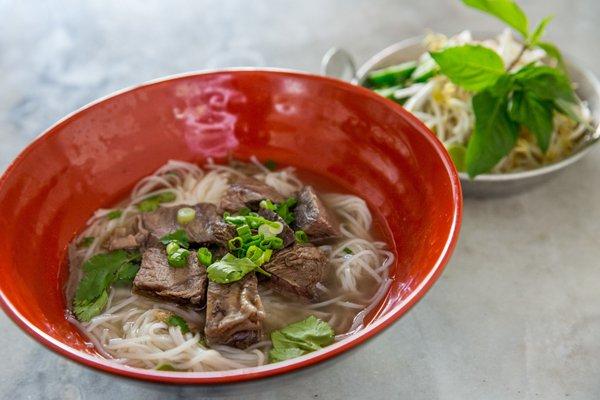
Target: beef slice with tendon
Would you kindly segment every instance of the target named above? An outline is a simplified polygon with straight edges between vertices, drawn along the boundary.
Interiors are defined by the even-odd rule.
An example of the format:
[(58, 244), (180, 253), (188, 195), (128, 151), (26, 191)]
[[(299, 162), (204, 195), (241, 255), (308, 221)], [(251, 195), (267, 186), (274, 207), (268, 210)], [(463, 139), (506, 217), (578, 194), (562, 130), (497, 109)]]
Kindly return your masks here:
[[(180, 229), (185, 231), (190, 241), (194, 243), (212, 243), (222, 245), (226, 245), (228, 240), (236, 236), (236, 232), (235, 227), (230, 225), (225, 222), (214, 204), (206, 203), (199, 203), (193, 206), (183, 205), (171, 207), (160, 207), (156, 210), (152, 212), (142, 214), (142, 221), (144, 228), (148, 230), (156, 240), (164, 236)], [(177, 214), (178, 210), (185, 207), (193, 208), (195, 211), (195, 218), (187, 224), (181, 225), (177, 223)]]
[(264, 309), (258, 293), (257, 280), (255, 273), (251, 272), (239, 281), (227, 284), (222, 284), (211, 281), (208, 284), (206, 314), (205, 337), (209, 345), (222, 344), (243, 349), (261, 340), (262, 334), (262, 326), (265, 315)]
[(104, 246), (110, 251), (122, 249), (133, 250), (144, 246), (147, 240), (148, 232), (142, 225), (141, 217), (138, 215), (133, 218), (125, 224), (114, 229), (112, 233), (105, 242)]
[(325, 278), (329, 266), (327, 257), (321, 250), (309, 244), (301, 245), (297, 244), (289, 248), (284, 249), (274, 254), (270, 261), (261, 267), (272, 276), (266, 280), (268, 286), (272, 288), (281, 295), (287, 297), (315, 302), (319, 302), (321, 292), (317, 287), (317, 283), (322, 282)]
[(267, 199), (277, 203), (283, 202), (286, 199), (272, 187), (256, 179), (248, 177), (235, 177), (230, 183), (228, 188), (221, 200), (220, 204), (220, 208), (227, 211), (234, 212), (239, 210), (244, 207), (247, 207), (254, 210), (258, 209), (260, 201)]
[(165, 248), (159, 242), (152, 245), (143, 252), (140, 268), (133, 282), (133, 290), (137, 293), (186, 305), (201, 306), (205, 303), (207, 278), (205, 266), (200, 266), (195, 252), (190, 251), (186, 267), (175, 268), (169, 265)]
[(277, 213), (271, 210), (260, 208), (258, 214), (264, 218), (270, 221), (275, 221), (279, 222), (283, 224), (283, 229), (281, 233), (276, 236), (280, 237), (283, 240), (285, 248), (295, 243), (295, 239), (294, 232)]
[(296, 227), (305, 232), (310, 239), (316, 241), (338, 237), (340, 236), (339, 223), (336, 217), (328, 211), (311, 186), (305, 186), (298, 194), (297, 205), (294, 210)]

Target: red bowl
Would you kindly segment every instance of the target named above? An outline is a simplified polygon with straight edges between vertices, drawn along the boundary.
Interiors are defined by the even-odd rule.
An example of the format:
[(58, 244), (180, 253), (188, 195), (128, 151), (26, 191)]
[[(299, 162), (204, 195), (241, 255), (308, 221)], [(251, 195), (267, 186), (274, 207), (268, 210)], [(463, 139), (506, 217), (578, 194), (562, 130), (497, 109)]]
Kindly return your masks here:
[[(462, 200), (459, 179), (451, 161), (443, 146), (425, 126), (398, 105), (362, 88), (328, 78), (292, 72), (257, 70), (234, 70), (192, 74), (164, 79), (123, 91), (93, 103), (58, 122), (27, 147), (8, 168), (0, 180), (0, 293), (2, 308), (20, 327), (45, 346), (82, 364), (115, 374), (147, 380), (177, 383), (215, 383), (248, 380), (284, 373), (330, 358), (363, 342), (394, 322), (422, 297), (441, 273), (455, 246), (461, 220)], [(369, 316), (369, 325), (357, 334), (317, 352), (290, 361), (248, 369), (205, 373), (159, 372), (117, 365), (96, 356), (94, 350), (87, 347), (78, 330), (65, 319), (63, 288), (67, 272), (64, 261), (67, 245), (97, 208), (109, 206), (126, 195), (137, 180), (150, 173), (170, 159), (179, 159), (202, 164), (208, 157), (221, 158), (229, 154), (245, 160), (252, 155), (308, 171), (365, 199), (397, 260), (391, 268), (392, 284), (380, 307)]]

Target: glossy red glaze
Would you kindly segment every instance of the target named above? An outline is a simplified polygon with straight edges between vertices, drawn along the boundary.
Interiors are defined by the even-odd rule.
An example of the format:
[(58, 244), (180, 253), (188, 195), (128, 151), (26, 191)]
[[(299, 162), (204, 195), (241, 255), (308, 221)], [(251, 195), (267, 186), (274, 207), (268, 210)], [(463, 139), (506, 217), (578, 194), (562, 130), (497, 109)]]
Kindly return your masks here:
[[(0, 290), (2, 307), (17, 324), (41, 343), (61, 354), (89, 366), (120, 375), (148, 380), (183, 383), (218, 383), (260, 378), (289, 371), (321, 361), (355, 346), (388, 326), (406, 312), (428, 289), (437, 278), (448, 260), (456, 242), (461, 218), (462, 199), (459, 181), (452, 163), (443, 147), (419, 121), (399, 106), (365, 89), (324, 77), (281, 71), (238, 70), (195, 74), (165, 79), (121, 92), (87, 106), (58, 123), (38, 138), (19, 155), (0, 179)], [(263, 160), (271, 159), (315, 174), (364, 198), (380, 223), (386, 240), (397, 255), (397, 262), (392, 267), (393, 284), (378, 310), (371, 315), (368, 327), (352, 337), (319, 351), (291, 361), (249, 369), (206, 373), (161, 372), (123, 367), (94, 356), (75, 327), (64, 319), (65, 302), (62, 288), (66, 274), (62, 265), (68, 243), (97, 208), (109, 206), (127, 194), (135, 182), (172, 158), (201, 163), (208, 157), (223, 157), (230, 153), (241, 160), (254, 155)]]

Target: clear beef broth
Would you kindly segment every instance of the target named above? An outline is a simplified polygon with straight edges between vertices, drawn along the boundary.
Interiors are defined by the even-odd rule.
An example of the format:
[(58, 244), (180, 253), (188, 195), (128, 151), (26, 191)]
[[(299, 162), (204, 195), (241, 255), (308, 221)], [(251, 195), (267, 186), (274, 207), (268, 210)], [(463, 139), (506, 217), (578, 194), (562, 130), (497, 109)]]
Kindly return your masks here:
[[(148, 228), (145, 245), (140, 246), (142, 265), (133, 281), (133, 292), (124, 287), (108, 289), (108, 300), (102, 312), (88, 321), (77, 322), (103, 356), (125, 359), (129, 365), (145, 368), (158, 368), (161, 361), (154, 353), (181, 347), (181, 340), (198, 341), (198, 347), (184, 350), (170, 361), (179, 369), (194, 371), (232, 369), (267, 363), (271, 332), (312, 316), (328, 323), (338, 336), (361, 328), (367, 315), (373, 311), (388, 286), (387, 269), (393, 258), (379, 239), (384, 237), (377, 219), (373, 220), (364, 202), (355, 196), (330, 194), (347, 192), (321, 177), (305, 171), (294, 172), (285, 168), (274, 172), (252, 165), (238, 163), (234, 168), (212, 166), (204, 170), (190, 164), (174, 162), (165, 166), (136, 187), (130, 199), (120, 202), (114, 209), (120, 209), (120, 215), (113, 219), (108, 211), (99, 210), (86, 229), (74, 240), (69, 252), (70, 270), (66, 293), (67, 303), (72, 304), (77, 287), (83, 275), (81, 264), (92, 256), (112, 250), (111, 243), (135, 243), (134, 238), (140, 239), (140, 228)], [(277, 286), (271, 278), (258, 274), (257, 292), (249, 303), (256, 307), (251, 317), (237, 311), (209, 308), (188, 304), (177, 299), (178, 288), (169, 287), (170, 282), (183, 282), (170, 268), (162, 268), (157, 283), (156, 270), (144, 270), (148, 265), (143, 257), (153, 227), (147, 225), (148, 214), (139, 211), (141, 202), (165, 192), (174, 193), (172, 198), (158, 204), (159, 211), (166, 207), (194, 206), (196, 210), (207, 210), (211, 207), (195, 205), (213, 203), (218, 209), (221, 200), (235, 182), (245, 182), (242, 175), (257, 180), (279, 191), (283, 198), (294, 197), (311, 186), (325, 209), (340, 223), (337, 239), (325, 237), (314, 241), (318, 260), (312, 260), (319, 267), (320, 257), (326, 260), (318, 280), (299, 281), (299, 286)], [(218, 318), (251, 318), (250, 329), (259, 329), (259, 338), (249, 339), (255, 335), (229, 329), (224, 335), (237, 335), (238, 340), (222, 340), (217, 329), (207, 345), (204, 338), (204, 325), (209, 326), (216, 313), (231, 313)], [(192, 331), (177, 333), (166, 321), (171, 314), (185, 319)], [(214, 243), (191, 244), (190, 251), (195, 251), (201, 246), (208, 246), (216, 254), (229, 237), (223, 238), (224, 230), (220, 229), (219, 241)], [(158, 329), (162, 337), (160, 344), (142, 335), (150, 329)], [(196, 353), (211, 346), (217, 352), (205, 360)], [(95, 238), (90, 247), (80, 247), (89, 236)], [(152, 281), (144, 282), (144, 290), (135, 289), (146, 276)], [(162, 252), (163, 246), (155, 238), (152, 246)], [(114, 241), (114, 235), (121, 235), (129, 240)], [(295, 245), (285, 248), (294, 254)], [(165, 262), (159, 256), (152, 263)], [(301, 285), (305, 282), (310, 288), (309, 292)], [(198, 298), (193, 291), (190, 298)], [(229, 204), (240, 204), (237, 199)], [(200, 236), (209, 241), (210, 236)], [(261, 351), (262, 356), (251, 351)], [(165, 274), (167, 281), (160, 281)]]

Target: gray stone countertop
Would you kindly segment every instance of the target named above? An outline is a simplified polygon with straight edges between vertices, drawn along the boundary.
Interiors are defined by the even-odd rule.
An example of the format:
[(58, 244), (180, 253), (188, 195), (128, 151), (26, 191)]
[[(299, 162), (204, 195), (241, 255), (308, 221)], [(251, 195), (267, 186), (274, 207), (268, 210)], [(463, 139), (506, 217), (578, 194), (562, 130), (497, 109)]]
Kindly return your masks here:
[[(312, 368), (266, 381), (216, 387), (176, 387), (118, 379), (85, 368), (48, 351), (19, 330), (4, 314), (0, 315), (0, 399), (131, 399), (160, 400), (178, 398), (320, 399), (600, 399), (600, 153), (596, 150), (580, 163), (548, 183), (523, 194), (501, 199), (465, 201), (463, 227), (459, 245), (444, 274), (420, 303), (390, 329), (346, 355)], [(243, 65), (283, 67), (318, 72), (321, 55), (333, 44), (349, 49), (360, 63), (388, 44), (433, 29), (451, 34), (468, 27), (474, 30), (499, 30), (500, 25), (452, 0), (402, 0), (255, 1), (233, 0), (209, 1), (20, 1), (0, 0), (0, 171), (5, 167), (29, 141), (58, 119), (94, 99), (121, 88), (162, 76), (193, 70)], [(548, 14), (557, 15), (549, 30), (549, 37), (599, 75), (600, 3), (594, 0), (522, 0), (523, 7), (535, 21)]]

